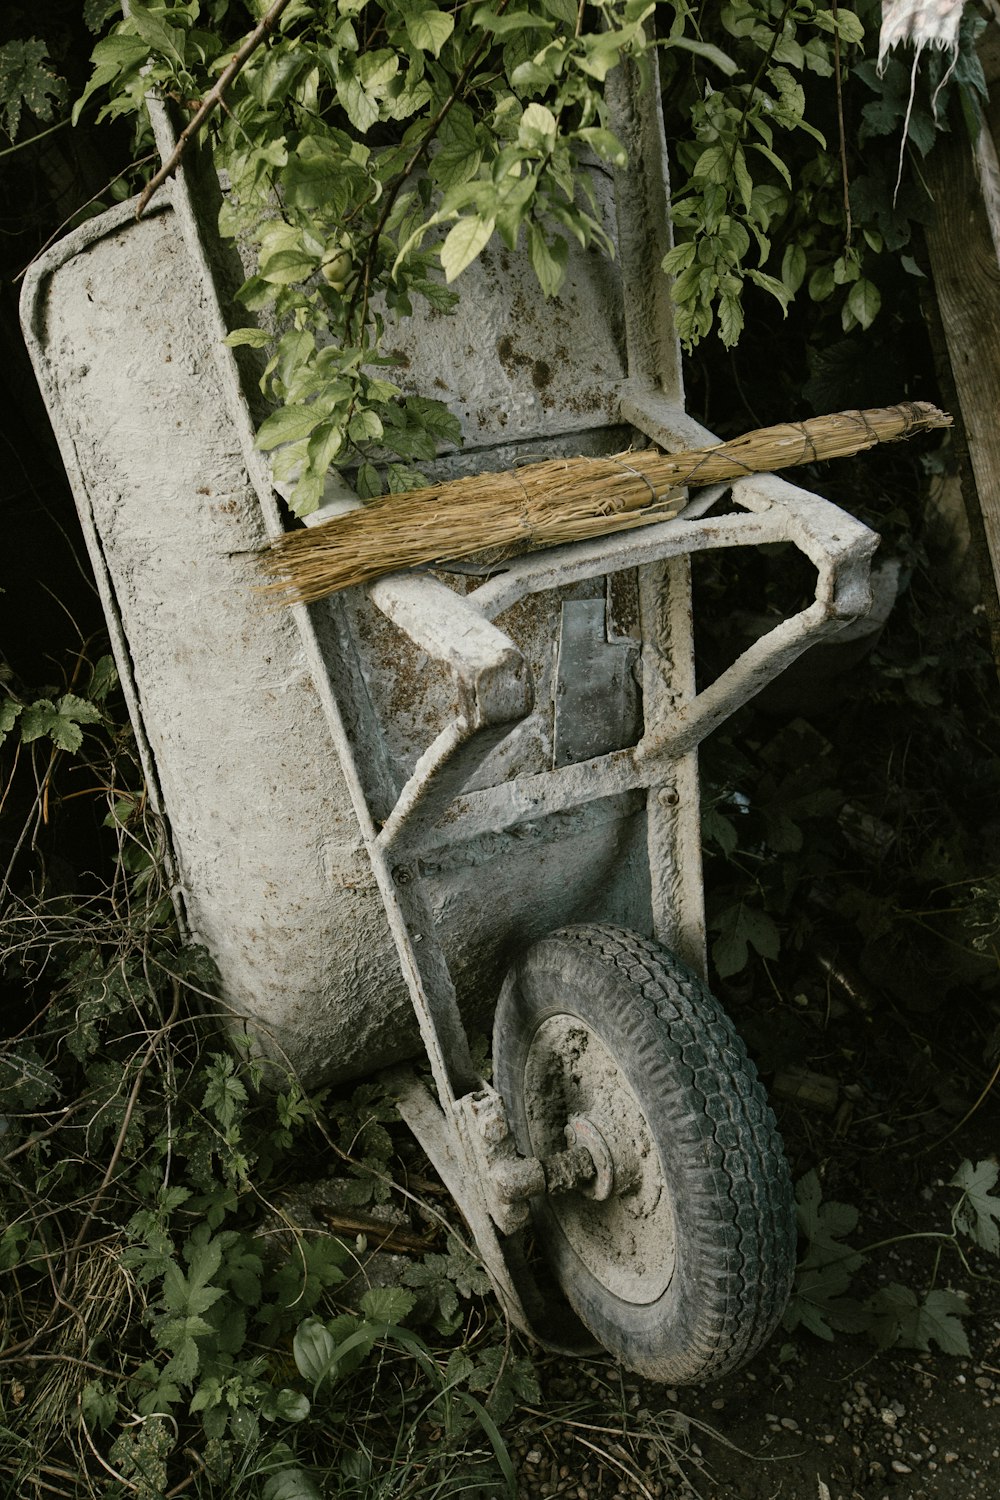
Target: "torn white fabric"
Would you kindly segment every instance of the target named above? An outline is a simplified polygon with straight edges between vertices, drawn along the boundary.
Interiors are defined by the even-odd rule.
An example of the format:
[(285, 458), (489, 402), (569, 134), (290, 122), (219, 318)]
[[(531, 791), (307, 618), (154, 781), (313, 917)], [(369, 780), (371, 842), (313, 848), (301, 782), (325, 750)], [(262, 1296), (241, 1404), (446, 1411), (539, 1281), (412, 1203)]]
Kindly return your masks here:
[(883, 0), (878, 59), (878, 69), (880, 74), (884, 69), (890, 49), (905, 43), (913, 43), (918, 57), (925, 46), (932, 46), (949, 51), (953, 58), (957, 52), (959, 28), (965, 0)]
[(947, 68), (935, 91), (932, 102), (935, 118), (938, 95), (951, 76), (957, 61), (959, 30), (965, 0), (882, 0), (882, 12), (877, 69), (879, 74), (883, 74), (891, 49), (909, 42), (914, 48), (909, 97), (903, 127), (897, 175), (893, 198), (895, 204), (901, 181), (909, 124), (913, 106), (920, 56), (925, 47), (932, 46), (949, 54)]

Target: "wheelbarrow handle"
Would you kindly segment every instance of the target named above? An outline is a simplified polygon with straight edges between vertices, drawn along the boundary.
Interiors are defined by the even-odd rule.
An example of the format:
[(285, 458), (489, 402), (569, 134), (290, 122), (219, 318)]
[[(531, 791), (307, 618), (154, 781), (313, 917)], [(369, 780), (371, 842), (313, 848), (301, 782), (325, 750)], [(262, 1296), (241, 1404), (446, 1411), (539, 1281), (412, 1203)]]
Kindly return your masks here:
[(377, 839), (382, 848), (397, 858), (437, 820), (486, 757), (515, 724), (530, 714), (534, 701), (534, 688), (529, 665), (515, 643), (485, 617), (476, 604), (426, 574), (395, 574), (370, 585), (369, 596), (378, 609), (415, 644), (454, 672), (458, 698), (456, 716), (421, 756)]

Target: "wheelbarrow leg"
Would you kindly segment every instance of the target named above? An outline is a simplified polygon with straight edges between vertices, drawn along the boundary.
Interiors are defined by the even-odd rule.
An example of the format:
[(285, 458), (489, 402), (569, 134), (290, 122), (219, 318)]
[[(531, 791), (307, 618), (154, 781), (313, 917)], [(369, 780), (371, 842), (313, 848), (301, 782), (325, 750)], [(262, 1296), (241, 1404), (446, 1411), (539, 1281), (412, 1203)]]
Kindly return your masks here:
[(461, 1210), (502, 1306), (513, 1324), (552, 1351), (575, 1355), (591, 1353), (600, 1347), (560, 1296), (543, 1295), (523, 1257), (519, 1235), (500, 1235), (484, 1196), (478, 1163), (459, 1110), (448, 1117), (413, 1070), (396, 1067), (382, 1075), (406, 1124), (411, 1130)]

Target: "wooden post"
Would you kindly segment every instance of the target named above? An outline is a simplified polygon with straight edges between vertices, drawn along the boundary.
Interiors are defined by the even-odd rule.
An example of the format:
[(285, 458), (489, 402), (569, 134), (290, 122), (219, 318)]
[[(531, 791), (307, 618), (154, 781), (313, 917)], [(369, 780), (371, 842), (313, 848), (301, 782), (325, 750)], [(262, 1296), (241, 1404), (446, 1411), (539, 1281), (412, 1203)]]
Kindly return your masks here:
[(934, 201), (934, 222), (927, 232), (927, 243), (944, 340), (961, 416), (957, 447), (967, 449), (963, 489), (995, 658), (1000, 669), (1000, 168), (991, 132), (985, 124), (974, 148), (963, 131), (938, 142), (923, 166)]

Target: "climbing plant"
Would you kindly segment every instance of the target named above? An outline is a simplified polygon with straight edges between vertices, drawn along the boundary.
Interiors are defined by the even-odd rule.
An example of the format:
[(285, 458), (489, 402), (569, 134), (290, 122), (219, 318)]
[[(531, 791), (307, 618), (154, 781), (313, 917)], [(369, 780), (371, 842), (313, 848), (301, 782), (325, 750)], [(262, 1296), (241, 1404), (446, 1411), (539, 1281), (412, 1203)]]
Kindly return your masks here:
[[(625, 149), (610, 127), (605, 92), (609, 76), (625, 65), (659, 71), (673, 158), (675, 246), (666, 257), (681, 340), (689, 349), (713, 331), (730, 347), (744, 330), (747, 292), (770, 295), (784, 311), (797, 296), (834, 310), (843, 333), (871, 327), (893, 278), (922, 274), (910, 245), (911, 225), (926, 216), (928, 201), (906, 158), (925, 154), (948, 121), (949, 90), (959, 97), (971, 123), (985, 86), (973, 43), (984, 22), (970, 11), (955, 69), (930, 56), (910, 97), (910, 66), (894, 57), (880, 74), (873, 58), (880, 6), (861, 0), (852, 8), (816, 0), (729, 0), (719, 7), (672, 0), (542, 0), (532, 7), (502, 0), (449, 5), (423, 0), (130, 0), (124, 18), (111, 0), (85, 0), (85, 20), (101, 36), (73, 120), (96, 108), (100, 120), (132, 119), (139, 141), (149, 143), (148, 100), (170, 107), (185, 146), (206, 145), (228, 184), (219, 228), (252, 247), (257, 267), (237, 295), (242, 313), (229, 341), (264, 350), (263, 388), (273, 408), (257, 435), (300, 515), (317, 507), (330, 466), (347, 467), (362, 497), (421, 484), (420, 465), (459, 437), (457, 420), (441, 403), (403, 391), (381, 342), (384, 328), (421, 302), (446, 313), (460, 297), (458, 279), (496, 233), (509, 248), (523, 243), (545, 295), (560, 292), (572, 242), (614, 253), (592, 191), (589, 164), (623, 165)], [(0, 48), (0, 106), (13, 135), (24, 110), (46, 121), (65, 90), (37, 38)]]

